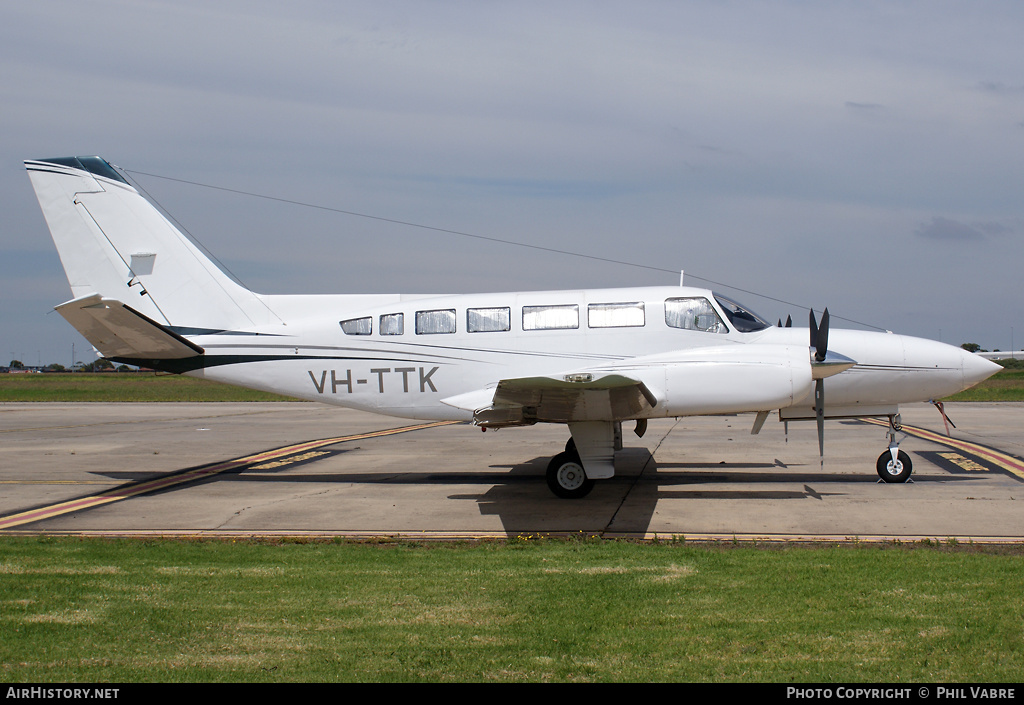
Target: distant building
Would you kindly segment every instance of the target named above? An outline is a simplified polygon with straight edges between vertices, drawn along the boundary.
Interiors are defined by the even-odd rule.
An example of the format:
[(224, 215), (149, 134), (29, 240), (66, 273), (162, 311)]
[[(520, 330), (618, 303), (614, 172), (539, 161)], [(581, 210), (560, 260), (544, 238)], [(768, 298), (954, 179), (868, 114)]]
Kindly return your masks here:
[(981, 352), (975, 353), (980, 356), (990, 360), (1015, 359), (1024, 359), (1024, 351), (1020, 350), (1015, 351), (1003, 351)]

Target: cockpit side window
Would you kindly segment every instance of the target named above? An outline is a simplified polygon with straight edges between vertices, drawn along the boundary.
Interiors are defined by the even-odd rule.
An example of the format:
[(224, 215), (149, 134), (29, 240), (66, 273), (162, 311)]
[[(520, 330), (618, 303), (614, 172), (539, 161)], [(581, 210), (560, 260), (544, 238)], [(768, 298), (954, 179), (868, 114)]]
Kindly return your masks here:
[(740, 332), (751, 332), (763, 330), (771, 326), (771, 324), (747, 308), (727, 297), (714, 293), (715, 298), (721, 306), (735, 329)]
[(665, 300), (665, 321), (668, 326), (680, 329), (714, 333), (727, 333), (728, 329), (719, 316), (709, 301), (703, 297), (678, 297)]

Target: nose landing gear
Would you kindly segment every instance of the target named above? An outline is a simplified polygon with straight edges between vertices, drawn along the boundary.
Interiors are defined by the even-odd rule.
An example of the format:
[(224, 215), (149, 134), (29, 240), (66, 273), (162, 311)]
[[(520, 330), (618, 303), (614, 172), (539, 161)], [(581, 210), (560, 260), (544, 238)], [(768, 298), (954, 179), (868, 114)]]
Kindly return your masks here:
[(909, 454), (899, 450), (896, 435), (902, 428), (899, 414), (889, 416), (889, 434), (890, 441), (888, 449), (879, 456), (876, 465), (876, 470), (881, 480), (887, 483), (904, 483), (909, 480), (912, 472), (912, 462)]

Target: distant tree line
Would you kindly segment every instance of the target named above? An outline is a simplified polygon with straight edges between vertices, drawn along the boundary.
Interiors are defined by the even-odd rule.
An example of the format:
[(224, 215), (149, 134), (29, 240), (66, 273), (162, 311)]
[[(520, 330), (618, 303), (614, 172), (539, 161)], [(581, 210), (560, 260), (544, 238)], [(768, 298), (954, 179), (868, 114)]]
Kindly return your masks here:
[[(103, 359), (98, 359), (88, 364), (79, 362), (74, 365), (70, 370), (64, 366), (58, 363), (51, 363), (41, 368), (28, 368), (21, 360), (13, 359), (7, 367), (8, 370), (23, 370), (30, 369), (41, 370), (45, 372), (99, 372), (115, 369), (115, 366), (110, 361)], [(121, 365), (116, 367), (116, 371), (121, 372), (134, 371), (133, 368), (126, 365)]]

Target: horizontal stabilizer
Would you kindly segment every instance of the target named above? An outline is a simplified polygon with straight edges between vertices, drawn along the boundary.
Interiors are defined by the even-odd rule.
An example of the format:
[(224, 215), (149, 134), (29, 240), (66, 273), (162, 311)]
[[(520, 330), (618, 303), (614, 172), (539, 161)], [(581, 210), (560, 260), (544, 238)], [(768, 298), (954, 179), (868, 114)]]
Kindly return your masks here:
[(106, 358), (134, 358), (154, 360), (189, 358), (204, 354), (203, 349), (116, 299), (104, 298), (97, 293), (58, 305), (55, 309), (75, 328)]

